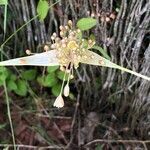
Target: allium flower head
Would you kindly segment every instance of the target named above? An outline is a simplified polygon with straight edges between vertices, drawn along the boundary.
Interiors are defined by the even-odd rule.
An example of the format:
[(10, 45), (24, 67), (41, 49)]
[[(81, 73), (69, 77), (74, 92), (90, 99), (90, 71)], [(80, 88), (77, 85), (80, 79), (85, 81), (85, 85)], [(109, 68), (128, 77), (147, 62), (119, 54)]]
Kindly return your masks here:
[[(51, 46), (46, 45), (44, 48), (45, 52), (38, 54), (34, 54), (29, 50), (26, 51), (28, 55), (32, 55), (31, 56), (23, 57), (9, 60), (0, 62), (0, 66), (20, 66), (25, 65), (30, 66), (28, 65), (35, 66), (55, 66), (59, 65), (60, 66), (60, 70), (65, 72), (65, 73), (60, 93), (58, 97), (56, 99), (53, 106), (60, 108), (64, 106), (64, 101), (62, 95), (63, 93), (66, 97), (68, 96), (70, 91), (69, 86), (69, 80), (73, 78), (73, 68), (77, 69), (79, 65), (79, 63), (89, 64), (90, 65), (103, 66), (111, 68), (114, 68), (130, 73), (147, 80), (150, 81), (150, 77), (145, 76), (136, 72), (123, 67), (118, 65), (114, 63), (109, 60), (108, 56), (106, 57), (104, 50), (102, 53), (104, 57), (104, 53), (105, 54), (105, 58), (94, 52), (88, 49), (96, 49), (100, 51), (103, 49), (99, 46), (95, 46), (95, 41), (91, 39), (83, 39), (81, 30), (89, 29), (89, 26), (93, 28), (93, 24), (89, 23), (89, 25), (84, 28), (80, 26), (80, 23), (81, 23), (82, 25), (85, 20), (89, 20), (89, 22), (91, 22), (91, 18), (83, 18), (83, 21), (81, 18), (81, 22), (79, 22), (78, 20), (77, 26), (81, 28), (79, 29), (73, 28), (73, 24), (71, 20), (68, 21), (68, 25), (59, 27), (60, 31), (58, 36), (55, 32), (52, 34), (51, 38), (52, 42)], [(66, 86), (64, 87), (65, 82), (66, 74), (68, 74), (68, 78)], [(63, 91), (63, 87), (64, 89), (64, 94)], [(92, 21), (93, 23), (93, 18)]]

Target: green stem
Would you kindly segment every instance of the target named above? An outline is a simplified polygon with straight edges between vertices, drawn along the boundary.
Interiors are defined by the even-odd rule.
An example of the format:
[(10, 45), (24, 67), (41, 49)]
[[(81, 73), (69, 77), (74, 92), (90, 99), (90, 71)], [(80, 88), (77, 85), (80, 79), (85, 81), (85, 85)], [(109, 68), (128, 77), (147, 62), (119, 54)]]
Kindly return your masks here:
[(64, 85), (67, 72), (66, 71), (65, 69), (65, 73), (63, 78), (63, 82), (61, 88), (60, 95), (62, 95)]
[(12, 137), (14, 148), (14, 150), (16, 150), (16, 146), (14, 133), (12, 121), (11, 116), (10, 110), (10, 106), (8, 94), (6, 85), (6, 81), (5, 80), (3, 84), (4, 88), (6, 100), (7, 108), (8, 117), (10, 125)]

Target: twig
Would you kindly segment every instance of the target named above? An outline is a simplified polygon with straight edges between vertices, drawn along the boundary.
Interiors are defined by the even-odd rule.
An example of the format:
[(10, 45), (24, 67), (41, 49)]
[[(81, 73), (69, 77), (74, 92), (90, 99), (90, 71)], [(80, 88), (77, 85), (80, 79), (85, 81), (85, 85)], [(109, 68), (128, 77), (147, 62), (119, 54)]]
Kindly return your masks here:
[[(58, 149), (56, 150), (60, 149), (64, 149), (64, 147), (60, 146), (49, 146), (45, 147), (47, 146), (43, 147), (37, 146), (25, 145), (21, 144), (18, 144), (14, 146), (17, 148), (17, 147), (20, 148), (25, 148), (38, 149)], [(14, 145), (10, 144), (0, 144), (0, 148), (3, 147), (13, 147)]]
[(79, 93), (77, 97), (77, 100), (75, 109), (73, 118), (71, 126), (71, 131), (70, 136), (71, 134), (70, 140), (66, 147), (67, 150), (70, 146), (72, 142), (74, 137), (73, 134), (73, 128), (75, 124), (76, 120), (76, 118), (78, 110), (79, 105), (80, 93)]
[(100, 142), (111, 143), (139, 143), (143, 144), (143, 145), (145, 149), (146, 150), (148, 150), (146, 144), (146, 143), (150, 143), (150, 140), (143, 141), (141, 140), (113, 140), (101, 139), (98, 139), (94, 140), (90, 142), (83, 146), (85, 147), (85, 148), (91, 145), (92, 144)]

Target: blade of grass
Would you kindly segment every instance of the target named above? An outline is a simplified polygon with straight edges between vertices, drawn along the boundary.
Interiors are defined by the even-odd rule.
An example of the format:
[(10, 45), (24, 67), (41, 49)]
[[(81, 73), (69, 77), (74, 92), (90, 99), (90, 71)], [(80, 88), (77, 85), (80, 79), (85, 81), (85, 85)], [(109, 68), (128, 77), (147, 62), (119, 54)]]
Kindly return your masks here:
[(11, 130), (12, 138), (13, 142), (14, 150), (16, 150), (15, 136), (14, 133), (12, 121), (11, 116), (10, 107), (9, 98), (6, 85), (6, 82), (4, 81), (3, 85), (5, 93), (6, 100), (7, 108), (7, 112), (10, 126)]
[(5, 8), (4, 17), (4, 38), (2, 39), (5, 39), (6, 31), (6, 27), (7, 15), (7, 5), (9, 4), (5, 4)]

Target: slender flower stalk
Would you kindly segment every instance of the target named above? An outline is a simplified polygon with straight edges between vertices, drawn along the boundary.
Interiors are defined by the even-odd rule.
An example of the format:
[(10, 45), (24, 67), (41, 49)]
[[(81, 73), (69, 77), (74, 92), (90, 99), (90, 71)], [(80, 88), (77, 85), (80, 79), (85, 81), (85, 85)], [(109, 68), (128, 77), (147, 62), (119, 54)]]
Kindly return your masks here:
[(53, 105), (54, 107), (61, 108), (64, 106), (64, 101), (62, 95), (64, 84), (66, 76), (66, 70), (63, 78), (63, 81), (60, 92), (59, 96), (57, 97)]

